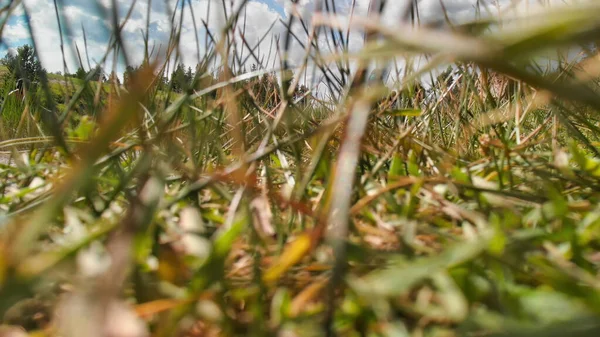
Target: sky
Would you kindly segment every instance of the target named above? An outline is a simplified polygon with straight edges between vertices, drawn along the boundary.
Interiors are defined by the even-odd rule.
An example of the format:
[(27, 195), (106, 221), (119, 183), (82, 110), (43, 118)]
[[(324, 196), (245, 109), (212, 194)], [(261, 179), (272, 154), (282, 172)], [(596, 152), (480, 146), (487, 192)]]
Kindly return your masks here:
[[(84, 68), (88, 68), (88, 59), (91, 66), (101, 61), (106, 52), (112, 29), (112, 0), (58, 0), (65, 50), (65, 57), (69, 72), (74, 72), (80, 64), (79, 57), (81, 57)], [(51, 72), (64, 71), (60, 32), (53, 1), (47, 0), (23, 0), (24, 8), (19, 7), (10, 16), (2, 34), (0, 54), (4, 54), (10, 50), (22, 45), (32, 43), (32, 37), (27, 26), (26, 13), (29, 14), (35, 45), (44, 67)], [(169, 14), (175, 8), (175, 1), (167, 0), (138, 0), (132, 10), (130, 18), (123, 29), (123, 39), (129, 51), (129, 58), (132, 64), (139, 64), (143, 58), (144, 42), (142, 32), (146, 27), (148, 9), (150, 9), (149, 39), (150, 46), (154, 45), (156, 51), (160, 46), (163, 51), (168, 41), (171, 28), (171, 22)], [(263, 0), (261, 1), (250, 1), (247, 7), (247, 20), (246, 37), (250, 43), (257, 41), (273, 22), (287, 16), (280, 0)], [(181, 52), (184, 63), (192, 65), (197, 54), (196, 45), (196, 31), (200, 37), (204, 37), (204, 29), (200, 28), (195, 29), (186, 0), (186, 8), (183, 19), (181, 42)], [(208, 21), (210, 28), (217, 31), (225, 21), (220, 1), (210, 0), (190, 0), (198, 26), (202, 18)], [(115, 0), (122, 20), (134, 1), (131, 0)], [(121, 59), (118, 63), (118, 70), (123, 72), (123, 63)], [(112, 58), (106, 63), (112, 66)], [(282, 28), (279, 23), (276, 28)]]
[[(106, 52), (112, 25), (112, 14), (113, 3), (117, 4), (119, 20), (124, 18), (134, 0), (57, 0), (61, 13), (60, 18), (65, 48), (65, 59), (69, 72), (75, 72), (81, 61), (85, 70), (101, 61)], [(27, 27), (26, 12), (29, 16), (37, 51), (43, 65), (50, 72), (64, 71), (60, 33), (53, 0), (23, 0), (23, 7), (16, 8), (11, 14), (3, 31), (0, 49), (0, 55), (31, 41), (32, 37)], [(131, 11), (131, 16), (124, 28), (122, 34), (130, 62), (138, 65), (143, 58), (144, 42), (142, 32), (145, 28), (149, 12), (149, 44), (157, 50), (165, 50), (171, 28), (170, 14), (174, 9), (177, 0), (138, 0)], [(246, 9), (245, 39), (252, 45), (256, 44), (274, 22), (273, 28), (260, 45), (261, 54), (266, 54), (272, 42), (271, 36), (281, 35), (285, 29), (279, 20), (286, 20), (291, 10), (291, 0), (249, 0)], [(202, 54), (205, 32), (203, 28), (194, 28), (189, 6), (191, 6), (197, 23), (202, 19), (208, 21), (209, 30), (218, 32), (225, 20), (220, 0), (185, 0), (186, 6), (183, 17), (180, 49), (183, 62), (187, 65), (195, 65), (197, 58), (196, 35), (200, 40)], [(483, 3), (493, 14), (513, 0), (421, 0), (419, 4), (420, 17), (425, 21), (442, 17), (442, 4), (453, 21), (460, 21), (474, 16), (476, 3)], [(389, 0), (383, 21), (394, 25), (408, 0)], [(300, 0), (297, 9), (308, 22), (313, 14), (316, 1)], [(124, 70), (123, 58), (113, 62), (113, 55), (109, 55), (105, 67), (111, 69), (114, 63), (119, 74)], [(366, 15), (369, 0), (356, 0), (355, 15)], [(336, 4), (342, 16), (348, 14), (352, 0), (338, 0)], [(291, 63), (299, 63), (304, 55), (297, 45), (295, 52), (291, 53)], [(352, 48), (359, 48), (363, 37), (357, 33), (350, 37)], [(525, 2), (536, 3), (540, 0), (522, 0), (521, 8)], [(296, 25), (294, 32), (301, 32), (301, 27)], [(559, 2), (563, 0), (541, 0), (552, 2)], [(8, 0), (0, 0), (0, 4), (5, 4)], [(241, 0), (232, 0), (237, 4)]]

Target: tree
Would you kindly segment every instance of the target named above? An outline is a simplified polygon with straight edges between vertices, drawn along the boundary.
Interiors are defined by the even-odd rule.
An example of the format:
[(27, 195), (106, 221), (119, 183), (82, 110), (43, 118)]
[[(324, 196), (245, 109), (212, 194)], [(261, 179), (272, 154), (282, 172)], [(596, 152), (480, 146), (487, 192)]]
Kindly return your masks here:
[(185, 75), (185, 81), (188, 85), (192, 82), (194, 75), (194, 74), (191, 67), (188, 67), (188, 68)]
[(76, 78), (84, 80), (87, 75), (86, 71), (80, 66), (76, 72), (75, 75)]
[(17, 49), (16, 53), (8, 53), (0, 62), (7, 68), (9, 72), (17, 81), (19, 89), (22, 89), (22, 85), (25, 84), (25, 88), (29, 89), (30, 85), (39, 81), (46, 77), (46, 71), (42, 66), (39, 60), (35, 55), (34, 49), (29, 45), (24, 45)]
[(159, 78), (158, 89), (161, 90), (167, 90), (169, 84), (169, 80), (167, 76), (166, 77), (163, 70), (159, 75), (158, 73)]
[(134, 74), (135, 70), (131, 65), (128, 65), (125, 70), (123, 76), (123, 83), (125, 87), (129, 87), (131, 79)]
[(105, 81), (106, 79), (104, 75), (104, 72), (101, 66), (99, 64), (89, 72), (93, 73), (90, 79), (92, 81)]
[(173, 90), (177, 92), (181, 92), (185, 87), (186, 89), (186, 75), (183, 64), (180, 63), (172, 73), (171, 76), (171, 83)]

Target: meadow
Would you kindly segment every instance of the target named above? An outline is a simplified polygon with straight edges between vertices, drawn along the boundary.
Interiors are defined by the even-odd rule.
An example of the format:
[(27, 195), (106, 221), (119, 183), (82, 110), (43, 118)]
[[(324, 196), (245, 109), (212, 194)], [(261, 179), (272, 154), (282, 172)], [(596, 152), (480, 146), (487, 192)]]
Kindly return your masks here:
[[(192, 1), (172, 1), (169, 41), (160, 52), (152, 48), (150, 18), (142, 30), (146, 50), (130, 50), (122, 33), (136, 2), (119, 17), (115, 1), (99, 13), (112, 23), (107, 52), (93, 68), (80, 61), (78, 73), (47, 73), (37, 60), (36, 43), (2, 59), (0, 87), (0, 336), (404, 336), (408, 337), (493, 336), (596, 336), (600, 334), (600, 58), (598, 45), (600, 2), (580, 1), (522, 9), (526, 1), (475, 2), (474, 15), (456, 21), (443, 6), (439, 16), (422, 23), (420, 1), (409, 1), (392, 23), (383, 19), (394, 1), (315, 1), (309, 16), (298, 8), (307, 3), (290, 0), (277, 37), (268, 30), (255, 41), (245, 39), (248, 1), (207, 1), (227, 14), (219, 30), (209, 28), (214, 17), (195, 17)], [(195, 20), (197, 65), (183, 64), (181, 33), (184, 17)], [(0, 2), (0, 34), (9, 20), (27, 1)], [(61, 1), (53, 2), (61, 25), (68, 25)], [(132, 63), (131, 54), (145, 55), (139, 64)], [(116, 64), (127, 66), (121, 75)], [(358, 3), (369, 3), (363, 13)]]

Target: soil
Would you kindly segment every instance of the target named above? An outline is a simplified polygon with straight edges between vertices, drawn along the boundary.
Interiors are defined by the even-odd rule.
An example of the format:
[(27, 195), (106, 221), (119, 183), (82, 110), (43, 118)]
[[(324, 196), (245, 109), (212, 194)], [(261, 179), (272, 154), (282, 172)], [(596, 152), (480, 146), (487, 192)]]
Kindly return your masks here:
[(0, 152), (0, 164), (3, 165), (7, 165), (9, 163), (10, 157), (10, 153), (8, 153)]

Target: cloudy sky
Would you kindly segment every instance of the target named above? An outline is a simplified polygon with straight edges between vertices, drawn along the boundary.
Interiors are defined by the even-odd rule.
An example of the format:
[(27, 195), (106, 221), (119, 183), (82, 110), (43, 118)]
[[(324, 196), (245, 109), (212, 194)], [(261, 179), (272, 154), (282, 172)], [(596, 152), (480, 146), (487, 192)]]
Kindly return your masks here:
[[(101, 60), (106, 51), (112, 25), (112, 3), (116, 2), (120, 19), (124, 19), (134, 0), (57, 0), (60, 9), (67, 64), (71, 73), (75, 71), (79, 64), (75, 46), (79, 48), (84, 68), (88, 68), (88, 59), (92, 66)], [(31, 36), (27, 27), (26, 13), (28, 13), (38, 52), (44, 66), (50, 71), (63, 71), (63, 59), (60, 47), (60, 37), (53, 0), (23, 0), (24, 7), (18, 7), (10, 16), (2, 34), (0, 56), (10, 49), (30, 42)], [(129, 51), (129, 57), (132, 63), (137, 64), (142, 60), (144, 43), (141, 31), (145, 30), (149, 12), (149, 32), (150, 44), (164, 49), (169, 37), (171, 26), (170, 14), (175, 10), (177, 0), (138, 0), (132, 9), (130, 18), (124, 27), (123, 36)], [(220, 0), (185, 0), (180, 49), (184, 63), (191, 65), (195, 63), (197, 51), (196, 36), (200, 38), (201, 54), (203, 50), (205, 31), (201, 28), (194, 29), (193, 23), (189, 8), (191, 6), (198, 25), (201, 19), (208, 21), (210, 30), (217, 31), (225, 20)], [(245, 36), (250, 44), (256, 44), (274, 22), (276, 22), (270, 34), (276, 36), (285, 30), (279, 20), (288, 18), (291, 9), (289, 0), (251, 0), (246, 7), (246, 29)], [(421, 0), (419, 5), (420, 15), (425, 20), (441, 16), (442, 3), (451, 18), (457, 20), (474, 16), (476, 4), (481, 3), (493, 13), (506, 5), (512, 0)], [(392, 23), (397, 20), (407, 0), (391, 0), (385, 13), (386, 22)], [(313, 12), (315, 1), (301, 0), (298, 9), (303, 16), (309, 19)], [(369, 0), (356, 0), (356, 8), (355, 15), (364, 15), (367, 11)], [(347, 13), (353, 0), (337, 0), (337, 8), (342, 13)], [(261, 43), (261, 53), (267, 53), (271, 41), (270, 36)], [(352, 40), (355, 47), (362, 42), (358, 33)], [(120, 74), (123, 70), (123, 60), (117, 62), (117, 69)], [(537, 3), (541, 0), (522, 0), (521, 7), (525, 2)], [(108, 58), (107, 66), (112, 67), (112, 58)], [(84, 47), (84, 30), (87, 41), (87, 48)], [(299, 59), (302, 53), (296, 53), (295, 57)], [(542, 0), (542, 1), (559, 2), (558, 0)], [(0, 4), (8, 2), (0, 0)]]

